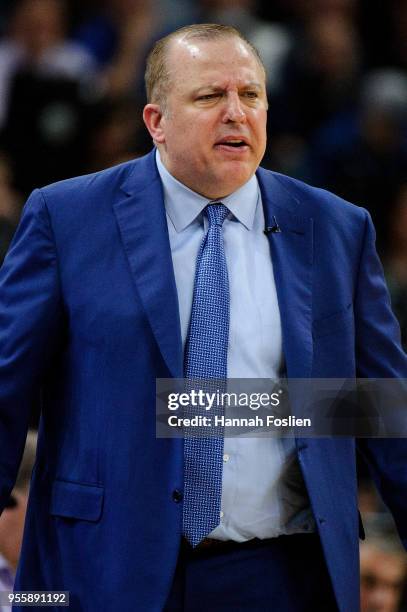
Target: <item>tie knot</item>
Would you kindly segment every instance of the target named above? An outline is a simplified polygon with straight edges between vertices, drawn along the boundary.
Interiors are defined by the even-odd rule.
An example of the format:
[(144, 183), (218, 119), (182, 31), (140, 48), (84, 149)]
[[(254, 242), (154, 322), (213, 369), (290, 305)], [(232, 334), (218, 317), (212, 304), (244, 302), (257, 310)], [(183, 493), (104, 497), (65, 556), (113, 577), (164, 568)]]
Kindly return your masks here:
[(211, 203), (206, 206), (206, 212), (209, 222), (210, 227), (214, 225), (221, 227), (229, 212), (228, 208), (220, 202), (215, 203)]

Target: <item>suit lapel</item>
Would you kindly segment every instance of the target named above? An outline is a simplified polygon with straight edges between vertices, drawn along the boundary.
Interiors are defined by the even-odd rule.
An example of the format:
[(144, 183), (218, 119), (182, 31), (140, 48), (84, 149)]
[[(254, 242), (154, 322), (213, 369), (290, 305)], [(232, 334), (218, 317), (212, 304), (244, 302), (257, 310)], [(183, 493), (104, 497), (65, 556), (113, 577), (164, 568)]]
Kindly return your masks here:
[(172, 377), (183, 377), (182, 343), (181, 336), (177, 293), (170, 248), (162, 188), (155, 162), (154, 151), (147, 156), (136, 161), (132, 172), (123, 184), (121, 198), (113, 205), (126, 255), (128, 259), (135, 283), (160, 350)]
[(273, 215), (280, 226), (281, 233), (268, 233), (282, 326), (283, 346), (288, 378), (305, 378), (311, 376), (312, 362), (312, 274), (313, 252), (313, 219), (299, 215), (300, 204), (282, 185), (278, 178), (259, 168), (257, 175), (262, 195), (266, 226), (273, 226)]
[[(122, 186), (122, 195), (113, 206), (120, 230), (122, 240), (136, 286), (160, 350), (172, 376), (183, 377), (183, 358), (177, 293), (170, 248), (162, 188), (155, 162), (154, 152), (136, 161), (133, 170)], [(261, 189), (266, 225), (272, 225), (274, 215), (282, 233), (269, 233), (269, 238), (283, 333), (283, 346), (288, 376), (292, 378), (310, 377), (312, 364), (312, 269), (313, 247), (313, 219), (299, 214), (300, 204), (281, 184), (277, 177), (259, 168), (257, 175)]]

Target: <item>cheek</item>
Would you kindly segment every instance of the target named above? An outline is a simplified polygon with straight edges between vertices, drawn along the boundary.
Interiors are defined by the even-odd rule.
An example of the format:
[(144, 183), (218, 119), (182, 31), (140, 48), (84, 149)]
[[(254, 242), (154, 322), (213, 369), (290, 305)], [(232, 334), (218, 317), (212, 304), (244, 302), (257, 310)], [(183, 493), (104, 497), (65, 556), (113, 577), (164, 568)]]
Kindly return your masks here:
[(166, 140), (168, 148), (178, 152), (178, 156), (183, 153), (188, 156), (194, 153), (199, 148), (201, 140), (200, 133), (195, 124), (185, 124), (185, 122), (182, 122), (173, 124), (171, 131), (166, 133)]
[(257, 127), (257, 131), (259, 139), (260, 142), (265, 143), (266, 141), (267, 136), (266, 135), (266, 124), (264, 123), (260, 123)]
[(267, 114), (267, 113), (264, 109), (257, 114), (253, 117), (253, 123), (252, 121), (253, 128), (257, 134), (258, 134), (260, 139), (265, 139), (266, 137)]

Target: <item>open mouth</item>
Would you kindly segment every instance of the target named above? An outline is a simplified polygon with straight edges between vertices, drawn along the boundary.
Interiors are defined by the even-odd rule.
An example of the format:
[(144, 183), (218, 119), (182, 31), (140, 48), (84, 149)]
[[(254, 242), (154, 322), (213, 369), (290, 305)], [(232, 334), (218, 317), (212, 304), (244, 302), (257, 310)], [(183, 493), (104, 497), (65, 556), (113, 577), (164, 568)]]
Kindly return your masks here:
[(229, 149), (233, 148), (234, 149), (244, 149), (248, 147), (247, 143), (243, 140), (238, 139), (234, 140), (229, 140), (221, 141), (217, 142), (215, 146), (220, 147), (225, 147)]
[(241, 140), (235, 140), (237, 141), (233, 141), (221, 142), (220, 144), (237, 148), (244, 146), (247, 144), (243, 141)]
[(222, 140), (222, 141), (215, 144), (227, 146), (229, 147), (233, 147), (237, 149), (240, 147), (244, 147), (247, 146), (244, 140)]

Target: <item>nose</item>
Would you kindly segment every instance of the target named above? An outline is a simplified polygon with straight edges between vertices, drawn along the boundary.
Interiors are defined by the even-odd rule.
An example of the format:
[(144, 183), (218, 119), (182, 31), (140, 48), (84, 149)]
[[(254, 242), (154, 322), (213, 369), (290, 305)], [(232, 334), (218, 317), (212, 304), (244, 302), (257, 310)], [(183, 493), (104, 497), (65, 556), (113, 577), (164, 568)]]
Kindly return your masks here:
[(246, 123), (246, 114), (242, 105), (241, 101), (237, 92), (228, 92), (226, 99), (225, 108), (223, 118), (223, 122), (226, 123), (232, 122), (237, 123)]

